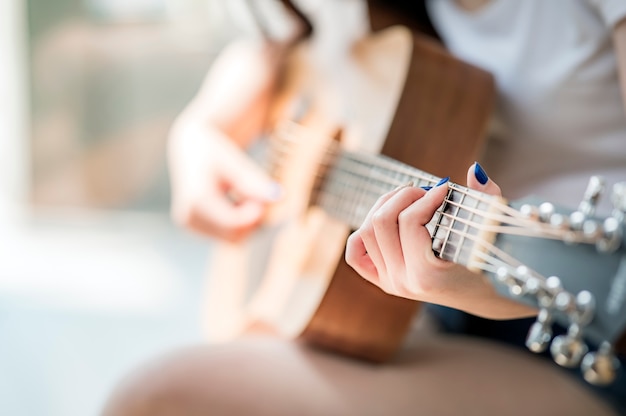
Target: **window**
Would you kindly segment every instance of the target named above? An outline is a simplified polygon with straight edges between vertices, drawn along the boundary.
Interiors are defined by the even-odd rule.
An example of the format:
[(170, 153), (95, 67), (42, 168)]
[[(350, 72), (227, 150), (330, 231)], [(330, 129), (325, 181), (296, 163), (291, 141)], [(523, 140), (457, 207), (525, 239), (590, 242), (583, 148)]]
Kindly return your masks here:
[(210, 0), (26, 0), (27, 5), (30, 102), (29, 180), (28, 198), (37, 208), (62, 207), (96, 209), (164, 211), (168, 209), (169, 192), (165, 162), (165, 146), (168, 129), (173, 119), (194, 94), (216, 53), (234, 33), (225, 8), (232, 1)]

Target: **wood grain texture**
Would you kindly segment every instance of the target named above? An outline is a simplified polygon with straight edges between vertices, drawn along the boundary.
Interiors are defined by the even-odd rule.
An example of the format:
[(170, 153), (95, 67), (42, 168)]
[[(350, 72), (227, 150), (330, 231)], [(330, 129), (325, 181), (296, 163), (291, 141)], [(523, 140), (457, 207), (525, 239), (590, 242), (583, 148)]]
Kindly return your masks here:
[[(404, 89), (381, 153), (438, 176), (450, 176), (454, 182), (464, 183), (467, 168), (478, 157), (482, 147), (495, 93), (492, 75), (452, 57), (438, 44), (426, 37), (415, 35), (413, 53)], [(363, 279), (347, 264), (342, 256), (328, 289), (310, 323), (300, 336), (312, 344), (357, 357), (379, 362), (389, 359), (399, 347), (418, 308), (420, 303), (388, 295)]]

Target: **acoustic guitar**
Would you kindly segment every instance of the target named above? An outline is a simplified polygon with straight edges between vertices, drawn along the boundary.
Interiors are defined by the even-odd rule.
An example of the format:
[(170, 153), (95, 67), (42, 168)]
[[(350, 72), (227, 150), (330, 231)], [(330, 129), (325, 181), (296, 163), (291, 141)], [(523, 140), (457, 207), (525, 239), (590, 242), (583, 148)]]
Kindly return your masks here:
[[(619, 364), (613, 353), (626, 353), (624, 331), (626, 324), (626, 181), (615, 184), (612, 190), (613, 214), (604, 218), (594, 217), (595, 207), (604, 189), (603, 178), (593, 176), (577, 210), (568, 210), (531, 197), (511, 202), (452, 183), (442, 205), (427, 226), (432, 237), (432, 249), (438, 257), (464, 266), (477, 274), (477, 278), (486, 277), (502, 295), (537, 308), (539, 312), (536, 323), (531, 327), (526, 343), (531, 352), (542, 352), (549, 347), (555, 361), (566, 368), (581, 365), (586, 380), (595, 384), (607, 384), (615, 378)], [(380, 195), (410, 181), (415, 186), (434, 186), (441, 178), (384, 156), (342, 150), (339, 145), (333, 144), (328, 148), (312, 193), (312, 204), (352, 227), (358, 227), (373, 204)], [(286, 143), (313, 140), (301, 125), (284, 125), (279, 135)], [(567, 333), (553, 338), (551, 326), (556, 321), (567, 328)], [(590, 352), (587, 343), (598, 347), (598, 351)], [(289, 147), (283, 143), (279, 149)]]
[[(380, 154), (358, 148), (349, 150), (342, 138), (329, 133), (315, 117), (303, 117), (303, 125), (285, 121), (273, 132), (268, 153), (268, 169), (284, 184), (286, 197), (274, 207), (265, 229), (244, 243), (219, 247), (214, 262), (225, 275), (213, 279), (208, 306), (209, 330), (214, 340), (227, 339), (257, 328), (287, 337), (299, 337), (312, 344), (357, 357), (382, 362), (398, 349), (420, 304), (388, 295), (359, 277), (343, 260), (344, 243), (351, 229), (358, 227), (378, 196), (412, 180), (416, 186), (431, 186), (441, 178), (411, 165), (446, 171), (461, 165), (454, 173), (460, 179), (479, 150), (494, 90), (489, 75), (448, 55), (444, 50), (427, 39), (411, 34), (413, 50), (402, 93)], [(466, 266), (480, 278), (488, 278), (501, 294), (536, 307), (540, 313), (527, 338), (527, 347), (537, 353), (549, 348), (556, 362), (567, 367), (580, 366), (588, 382), (607, 385), (615, 378), (619, 364), (613, 353), (626, 353), (624, 333), (626, 322), (626, 183), (616, 184), (613, 191), (614, 214), (603, 220), (592, 215), (603, 186), (600, 179), (593, 178), (578, 210), (572, 212), (530, 199), (510, 202), (451, 183), (446, 199), (429, 225), (435, 253), (442, 258)], [(383, 43), (411, 32), (396, 28), (382, 34)], [(551, 328), (553, 321), (568, 327), (567, 334), (553, 338)], [(443, 169), (447, 160), (455, 161)]]
[[(252, 330), (268, 331), (353, 356), (379, 362), (388, 359), (400, 347), (420, 303), (388, 295), (359, 277), (343, 260), (345, 242), (350, 230), (359, 226), (378, 196), (410, 180), (417, 186), (432, 185), (448, 174), (456, 182), (464, 180), (465, 170), (479, 155), (495, 95), (491, 75), (450, 55), (437, 42), (402, 27), (391, 27), (368, 37), (354, 47), (347, 78), (357, 92), (345, 108), (380, 122), (361, 125), (362, 136), (336, 133), (346, 124), (323, 111), (329, 103), (316, 97), (295, 123), (281, 122), (273, 133), (268, 150), (268, 168), (285, 188), (285, 196), (273, 209), (264, 228), (245, 242), (221, 245), (214, 251), (206, 312), (208, 333), (213, 341), (226, 340)], [(626, 353), (626, 225), (626, 184), (617, 184), (613, 191), (614, 214), (604, 219), (593, 217), (594, 206), (603, 187), (599, 179), (593, 178), (578, 210), (572, 212), (532, 199), (510, 202), (451, 183), (446, 200), (429, 225), (436, 255), (467, 267), (479, 278), (488, 278), (501, 294), (534, 306), (540, 311), (527, 339), (527, 347), (537, 353), (549, 348), (556, 362), (567, 367), (580, 366), (588, 382), (605, 385), (614, 379), (619, 364), (613, 353)], [(304, 55), (295, 52), (289, 65), (298, 76), (290, 79), (292, 95), (301, 93), (305, 84), (316, 90), (322, 84)], [(567, 334), (553, 338), (551, 328), (553, 321), (568, 327)], [(361, 109), (360, 101), (374, 101), (376, 112)], [(291, 103), (288, 92), (283, 102)]]
[[(420, 303), (388, 295), (358, 276), (343, 260), (346, 239), (352, 229), (358, 225), (371, 206), (373, 197), (378, 197), (397, 181), (378, 183), (378, 176), (388, 174), (377, 165), (353, 164), (353, 175), (368, 177), (376, 186), (369, 189), (367, 195), (356, 192), (359, 184), (344, 176), (335, 181), (328, 173), (335, 167), (337, 149), (365, 156), (385, 155), (403, 166), (410, 165), (458, 181), (464, 180), (467, 167), (479, 156), (494, 98), (493, 78), (489, 74), (452, 56), (438, 42), (400, 26), (395, 26), (370, 35), (355, 44), (347, 61), (336, 64), (340, 85), (329, 86), (329, 78), (317, 71), (306, 50), (294, 51), (288, 64), (291, 75), (283, 108), (296, 108), (299, 127), (289, 123), (279, 124), (270, 139), (268, 167), (284, 187), (284, 198), (272, 209), (265, 227), (246, 241), (235, 244), (221, 244), (213, 251), (206, 306), (207, 330), (212, 341), (226, 340), (253, 329), (260, 329), (291, 338), (301, 338), (312, 344), (352, 356), (381, 362), (391, 357), (401, 344)], [(341, 90), (340, 96), (349, 100), (337, 106), (333, 90)], [(293, 105), (293, 96), (305, 98)], [(337, 118), (337, 114), (353, 115), (345, 119)]]

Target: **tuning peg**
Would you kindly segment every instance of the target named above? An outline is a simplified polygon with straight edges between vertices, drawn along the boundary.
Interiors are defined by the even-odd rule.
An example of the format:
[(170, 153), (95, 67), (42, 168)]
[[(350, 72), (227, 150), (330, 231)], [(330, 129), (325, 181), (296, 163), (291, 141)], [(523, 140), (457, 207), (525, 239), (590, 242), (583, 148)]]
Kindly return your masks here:
[(564, 215), (556, 213), (554, 213), (550, 218), (549, 222), (552, 227), (559, 229), (566, 230), (570, 228), (570, 220), (569, 216)]
[(611, 253), (618, 249), (622, 241), (622, 222), (613, 216), (604, 219), (602, 230), (602, 237), (596, 241), (596, 247), (599, 252), (604, 253)]
[(545, 202), (540, 205), (538, 209), (539, 211), (539, 218), (542, 222), (549, 223), (551, 219), (555, 212), (555, 208), (553, 204), (548, 202)]
[(580, 363), (583, 357), (587, 353), (588, 348), (582, 340), (582, 336), (580, 328), (578, 324), (572, 323), (568, 329), (567, 335), (562, 335), (555, 337), (551, 344), (550, 351), (555, 362), (561, 366), (570, 368), (574, 367)]
[(520, 213), (526, 218), (533, 220), (538, 220), (539, 218), (539, 211), (537, 207), (533, 205), (529, 204), (523, 204), (520, 208)]
[(596, 246), (599, 252), (604, 253), (611, 253), (618, 249), (622, 243), (624, 221), (626, 217), (626, 182), (620, 182), (613, 185), (612, 200), (614, 208), (611, 216), (605, 219), (598, 233), (599, 235), (596, 241)]
[(563, 292), (563, 287), (560, 278), (557, 276), (549, 276), (545, 281), (543, 290), (538, 297), (539, 305), (542, 308), (552, 308), (555, 300), (559, 293)]
[(551, 330), (552, 317), (548, 309), (540, 309), (536, 322), (531, 327), (528, 333), (525, 344), (529, 350), (536, 353), (540, 353), (546, 350), (552, 338), (552, 328)]
[(595, 211), (598, 201), (604, 189), (605, 185), (605, 181), (603, 177), (599, 176), (592, 176), (589, 180), (587, 187), (584, 194), (583, 199), (579, 205), (578, 210), (584, 214), (587, 217), (591, 216)]
[(583, 290), (578, 293), (575, 299), (575, 311), (571, 314), (570, 319), (574, 322), (580, 326), (584, 326), (589, 324), (592, 321), (596, 311), (596, 300), (593, 294), (587, 290)]
[(572, 367), (579, 364), (583, 356), (587, 353), (588, 348), (582, 339), (582, 328), (590, 322), (593, 318), (595, 313), (596, 303), (595, 298), (591, 292), (584, 290), (578, 293), (575, 298), (570, 293), (563, 291), (558, 294), (555, 299), (554, 304), (557, 309), (567, 314), (571, 323), (568, 329), (567, 335), (554, 337), (551, 347), (551, 352), (554, 359), (559, 365), (566, 367)]
[(527, 269), (525, 266), (521, 266), (516, 269), (515, 273), (511, 273), (507, 267), (499, 267), (496, 271), (496, 279), (500, 284), (505, 285), (508, 289), (510, 295), (516, 297), (520, 296), (524, 293), (523, 284), (523, 276), (518, 276), (520, 272), (523, 274)]
[(595, 385), (607, 385), (613, 382), (615, 379), (620, 366), (619, 360), (615, 357), (610, 343), (605, 341), (600, 346), (597, 352), (590, 352), (585, 355), (581, 364), (581, 369), (584, 379), (588, 382)]
[(611, 200), (614, 207), (613, 216), (615, 218), (620, 222), (623, 222), (626, 215), (626, 182), (620, 182), (613, 185)]

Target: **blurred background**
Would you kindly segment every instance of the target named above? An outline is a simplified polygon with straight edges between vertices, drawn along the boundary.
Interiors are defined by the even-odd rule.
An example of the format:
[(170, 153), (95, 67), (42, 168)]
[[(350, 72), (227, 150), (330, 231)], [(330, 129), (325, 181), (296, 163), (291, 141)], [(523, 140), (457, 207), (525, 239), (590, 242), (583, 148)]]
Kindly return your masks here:
[(96, 415), (117, 380), (140, 363), (175, 346), (203, 340), (199, 312), (204, 288), (203, 272), (210, 257), (210, 242), (172, 226), (168, 217), (169, 191), (165, 159), (166, 138), (170, 123), (192, 97), (216, 54), (242, 27), (232, 23), (236, 2), (220, 0), (0, 0), (0, 415), (75, 416)]

